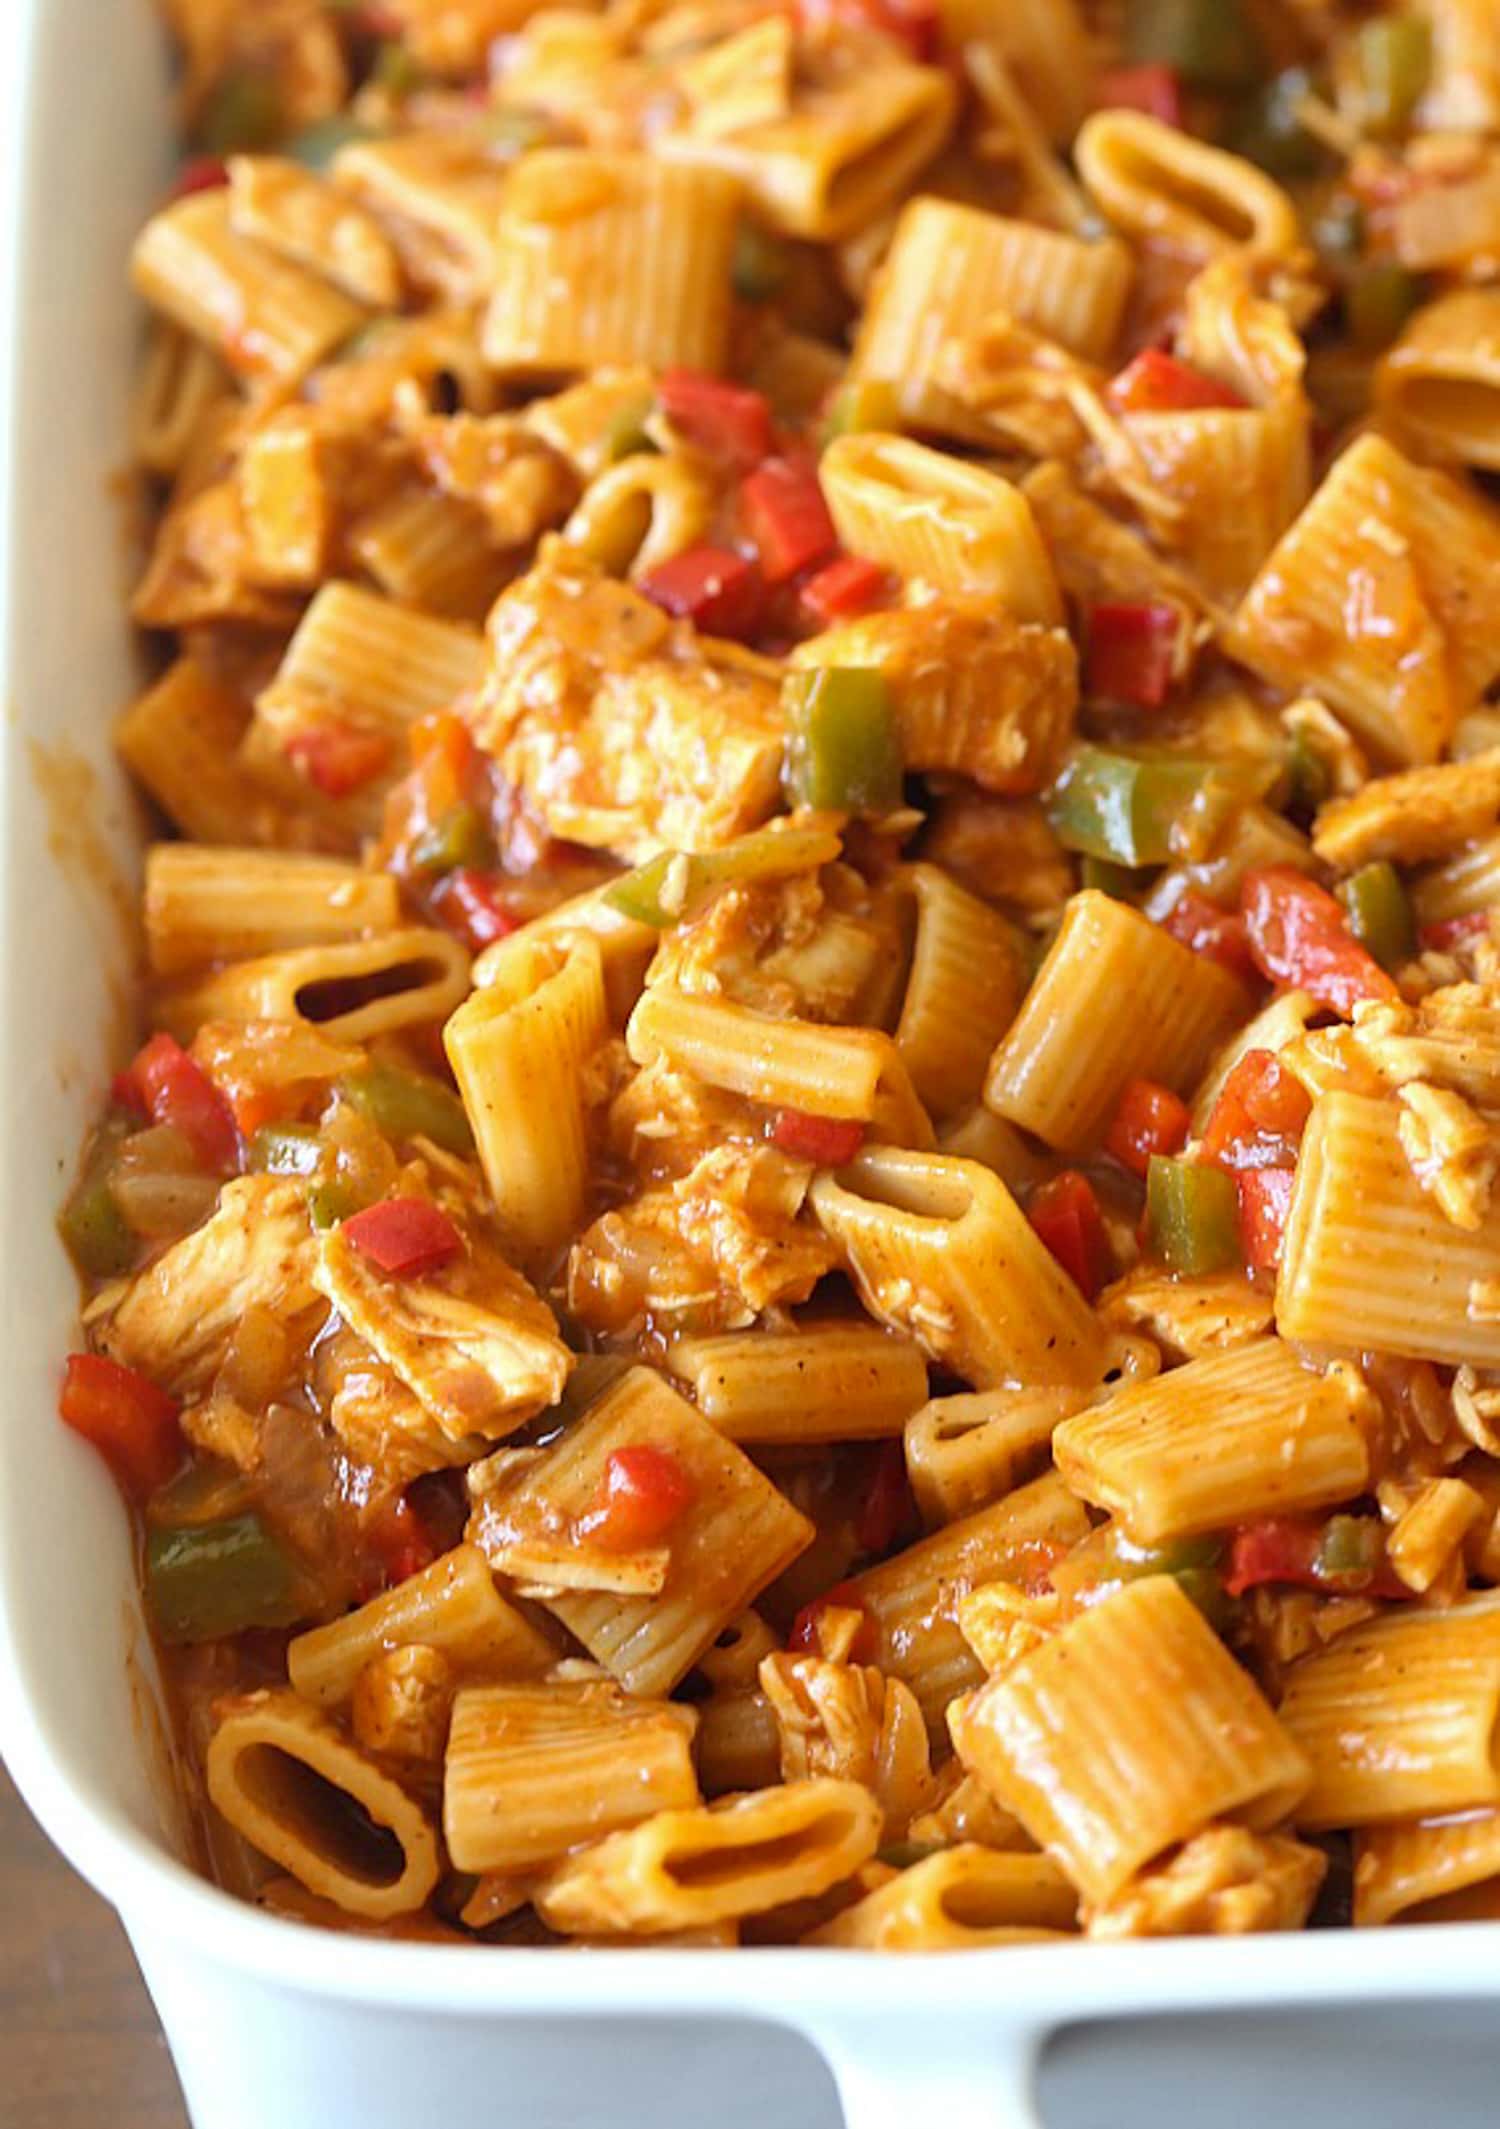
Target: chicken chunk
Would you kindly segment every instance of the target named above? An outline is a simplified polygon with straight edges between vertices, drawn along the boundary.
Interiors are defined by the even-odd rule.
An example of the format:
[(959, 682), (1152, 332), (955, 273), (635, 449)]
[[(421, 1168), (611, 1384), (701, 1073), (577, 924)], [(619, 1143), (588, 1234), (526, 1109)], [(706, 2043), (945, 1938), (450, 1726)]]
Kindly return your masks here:
[(433, 1418), (409, 1386), (381, 1360), (364, 1340), (342, 1329), (319, 1350), (320, 1370), (330, 1424), (354, 1460), (371, 1467), (398, 1490), (426, 1472), (467, 1464), (484, 1455), (489, 1443), (478, 1433), (452, 1438)]
[(1172, 1358), (1190, 1359), (1237, 1349), (1271, 1330), (1275, 1311), (1271, 1297), (1252, 1288), (1238, 1271), (1182, 1278), (1143, 1262), (1107, 1289), (1098, 1302), (1104, 1322), (1126, 1330), (1145, 1329)]
[(224, 1184), (215, 1210), (205, 1222), (166, 1250), (133, 1279), (98, 1340), (108, 1356), (145, 1374), (180, 1398), (204, 1391), (221, 1366), (238, 1323), (248, 1309), (259, 1306), (286, 1317), (317, 1304), (315, 1239), (307, 1215), (305, 1186), (296, 1179), (249, 1174)]
[(694, 851), (715, 848), (764, 820), (779, 802), (784, 726), (774, 668), (730, 645), (700, 637), (628, 586), (607, 577), (558, 543), (545, 546), (537, 566), (497, 599), (489, 620), (490, 670), (476, 717), (476, 734), (553, 834), (639, 862), (665, 847)]
[[(421, 1277), (387, 1278), (349, 1240), (341, 1227), (322, 1236), (313, 1272), (314, 1282), (350, 1328), (369, 1345), (419, 1401), (455, 1449), (473, 1434), (498, 1440), (559, 1398), (573, 1362), (549, 1308), (491, 1244), (474, 1233), (466, 1233), (464, 1254), (452, 1264)], [(353, 1408), (345, 1407), (345, 1423), (355, 1420)]]
[(1326, 1858), (1317, 1850), (1278, 1834), (1257, 1834), (1229, 1825), (1211, 1825), (1185, 1844), (1167, 1863), (1145, 1870), (1087, 1918), (1088, 1935), (1099, 1938), (1242, 1933), (1295, 1929), (1303, 1926), (1326, 1869)]
[(1500, 752), (1499, 748), (1462, 760), (1374, 779), (1353, 795), (1332, 800), (1317, 815), (1312, 836), (1316, 854), (1326, 862), (1348, 871), (1381, 858), (1407, 864), (1448, 855), (1460, 844), (1493, 828), (1500, 817)]
[(777, 1720), (782, 1781), (827, 1777), (859, 1781), (876, 1795), (884, 1810), (887, 1838), (902, 1838), (912, 1818), (935, 1801), (926, 1724), (912, 1690), (900, 1680), (886, 1678), (877, 1668), (824, 1661), (821, 1657), (772, 1654), (761, 1661), (759, 1679)]
[(890, 693), (904, 761), (912, 771), (957, 771), (989, 791), (1005, 794), (1035, 793), (1051, 781), (1072, 732), (1078, 694), (1077, 661), (1067, 630), (1018, 622), (989, 598), (950, 593), (907, 608), (875, 613), (838, 625), (796, 648), (791, 663), (802, 669), (845, 667), (872, 668), (882, 673)]

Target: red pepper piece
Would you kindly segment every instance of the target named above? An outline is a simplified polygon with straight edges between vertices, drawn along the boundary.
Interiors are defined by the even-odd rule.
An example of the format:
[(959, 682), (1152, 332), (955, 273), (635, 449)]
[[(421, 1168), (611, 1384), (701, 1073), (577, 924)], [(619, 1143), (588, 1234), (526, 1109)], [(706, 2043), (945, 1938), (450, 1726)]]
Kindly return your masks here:
[(501, 876), (465, 866), (446, 874), (433, 896), (434, 912), (445, 926), (460, 935), (475, 952), (518, 928), (517, 920), (500, 901), (498, 890)]
[(754, 632), (764, 608), (764, 587), (757, 565), (732, 549), (703, 546), (676, 555), (647, 573), (639, 582), (639, 590), (674, 616), (689, 618), (703, 633), (742, 640)]
[(821, 567), (801, 585), (797, 598), (805, 617), (818, 628), (826, 628), (838, 620), (862, 614), (884, 603), (893, 594), (893, 581), (888, 572), (863, 557), (843, 555)]
[(168, 201), (173, 202), (200, 192), (224, 187), (230, 182), (227, 161), (221, 156), (204, 154), (190, 157), (182, 164), (168, 192)]
[(772, 1142), (783, 1151), (825, 1167), (841, 1167), (853, 1160), (863, 1142), (866, 1126), (860, 1121), (828, 1118), (785, 1108), (778, 1112), (771, 1134)]
[(1427, 924), (1419, 927), (1418, 938), (1419, 944), (1423, 950), (1447, 951), (1472, 939), (1484, 936), (1489, 927), (1490, 913), (1486, 910), (1474, 912)]
[(1242, 919), (1235, 913), (1225, 912), (1190, 890), (1182, 894), (1161, 921), (1164, 929), (1181, 943), (1215, 961), (1245, 983), (1255, 983), (1258, 974)]
[(185, 1455), (176, 1401), (147, 1377), (103, 1355), (76, 1353), (67, 1357), (58, 1408), (63, 1422), (89, 1442), (104, 1457), (123, 1493), (141, 1503), (172, 1477)]
[(833, 1609), (853, 1610), (862, 1614), (862, 1622), (856, 1631), (850, 1653), (853, 1660), (863, 1662), (873, 1661), (879, 1650), (878, 1634), (875, 1622), (868, 1612), (858, 1583), (842, 1580), (798, 1612), (788, 1635), (788, 1651), (817, 1655), (821, 1652), (820, 1623), (824, 1614)]
[(393, 1277), (419, 1276), (442, 1267), (461, 1254), (463, 1245), (459, 1231), (438, 1207), (422, 1199), (397, 1197), (384, 1200), (344, 1220), (341, 1230), (351, 1244), (382, 1271)]
[(1158, 349), (1148, 348), (1136, 356), (1106, 387), (1106, 400), (1118, 414), (1246, 407), (1242, 394)]
[(1109, 1244), (1095, 1192), (1084, 1175), (1069, 1169), (1043, 1183), (1033, 1194), (1027, 1209), (1030, 1224), (1057, 1261), (1091, 1302), (1095, 1298), (1111, 1269)]
[(388, 737), (333, 721), (293, 737), (286, 749), (289, 759), (323, 795), (338, 800), (364, 787), (385, 770), (390, 761), (391, 745)]
[(1233, 1533), (1224, 1584), (1227, 1593), (1236, 1599), (1252, 1588), (1266, 1584), (1281, 1584), (1326, 1593), (1343, 1591), (1398, 1600), (1413, 1594), (1397, 1577), (1385, 1557), (1378, 1529), (1371, 1528), (1373, 1563), (1368, 1574), (1350, 1575), (1330, 1573), (1321, 1560), (1328, 1526), (1305, 1516), (1268, 1517), (1242, 1526)]
[(881, 1443), (870, 1482), (860, 1507), (856, 1525), (856, 1537), (861, 1553), (878, 1556), (886, 1554), (915, 1520), (915, 1505), (908, 1479), (903, 1441), (898, 1438)]
[(826, 559), (837, 546), (837, 533), (821, 489), (815, 465), (809, 460), (777, 457), (767, 459), (742, 483), (741, 500), (747, 526), (758, 551), (767, 582), (777, 584)]
[(930, 62), (937, 56), (940, 40), (940, 22), (936, 0), (796, 0), (796, 15), (803, 30), (818, 38), (843, 29), (875, 29), (901, 42), (913, 58), (922, 63)]
[(1179, 671), (1183, 616), (1174, 605), (1119, 603), (1094, 606), (1089, 617), (1084, 681), (1085, 693), (1091, 697), (1153, 710), (1165, 704)]
[(1242, 1250), (1247, 1266), (1254, 1269), (1274, 1270), (1281, 1260), (1287, 1218), (1295, 1182), (1295, 1171), (1289, 1167), (1241, 1170), (1235, 1177)]
[(1324, 1007), (1348, 1019), (1359, 1001), (1366, 999), (1396, 1001), (1400, 995), (1397, 985), (1350, 932), (1345, 911), (1333, 896), (1291, 867), (1279, 866), (1249, 872), (1241, 886), (1241, 906), (1251, 953), (1262, 973), (1275, 983), (1306, 990)]
[(1182, 92), (1180, 78), (1174, 66), (1156, 61), (1108, 69), (1100, 78), (1093, 100), (1093, 107), (1098, 110), (1123, 108), (1142, 112), (1174, 127), (1182, 126)]
[(1186, 1106), (1172, 1090), (1150, 1080), (1136, 1079), (1126, 1083), (1105, 1140), (1105, 1150), (1130, 1171), (1144, 1178), (1153, 1154), (1170, 1155), (1180, 1150), (1189, 1134), (1190, 1115)]
[(630, 1552), (660, 1544), (696, 1500), (697, 1488), (676, 1454), (649, 1444), (634, 1444), (614, 1451), (609, 1457), (593, 1503), (576, 1524), (578, 1534), (609, 1551)]
[(683, 367), (663, 372), (657, 388), (661, 406), (675, 429), (694, 447), (730, 466), (746, 472), (769, 455), (774, 445), (771, 405), (761, 392)]
[(1271, 1051), (1253, 1048), (1237, 1061), (1220, 1092), (1203, 1133), (1201, 1157), (1231, 1170), (1288, 1169), (1295, 1163), (1297, 1145), (1312, 1106), (1305, 1088)]
[(187, 1139), (200, 1163), (212, 1172), (229, 1174), (239, 1166), (239, 1140), (228, 1104), (207, 1074), (170, 1034), (157, 1033), (141, 1048), (128, 1071), (145, 1109), (156, 1123), (174, 1126)]

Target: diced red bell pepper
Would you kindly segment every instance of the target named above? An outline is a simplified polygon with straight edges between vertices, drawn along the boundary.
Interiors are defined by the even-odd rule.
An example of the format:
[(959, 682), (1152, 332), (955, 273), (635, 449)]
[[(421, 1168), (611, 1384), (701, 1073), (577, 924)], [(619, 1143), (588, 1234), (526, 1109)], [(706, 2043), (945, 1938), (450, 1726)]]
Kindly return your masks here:
[(1098, 110), (1123, 108), (1142, 112), (1174, 127), (1182, 126), (1182, 93), (1180, 77), (1175, 67), (1161, 62), (1146, 62), (1107, 70), (1100, 78), (1093, 99), (1093, 107)]
[(112, 1075), (109, 1087), (109, 1102), (113, 1108), (127, 1112), (130, 1116), (144, 1120), (149, 1115), (141, 1089), (128, 1069)]
[(744, 472), (763, 461), (774, 448), (774, 429), (770, 403), (762, 393), (686, 367), (665, 370), (657, 384), (660, 405), (675, 429), (694, 447), (733, 468)]
[(704, 545), (676, 555), (642, 576), (638, 589), (674, 616), (691, 619), (702, 632), (741, 641), (756, 630), (764, 608), (764, 585), (757, 565), (732, 549)]
[(365, 1533), (381, 1563), (383, 1588), (395, 1586), (432, 1563), (438, 1554), (421, 1516), (406, 1495), (391, 1495), (365, 1524)]
[(936, 0), (796, 0), (795, 12), (802, 27), (815, 35), (842, 28), (873, 28), (900, 41), (918, 62), (928, 63), (938, 54), (940, 23)]
[(287, 745), (288, 758), (324, 796), (338, 800), (366, 786), (387, 768), (391, 754), (391, 741), (383, 734), (363, 730), (335, 721), (296, 735)]
[(1183, 893), (1161, 921), (1164, 929), (1186, 946), (1216, 962), (1244, 982), (1255, 983), (1258, 973), (1241, 916), (1220, 909), (1201, 896), (1189, 891)]
[(199, 1162), (214, 1173), (228, 1174), (239, 1166), (239, 1140), (229, 1105), (207, 1074), (170, 1034), (162, 1032), (151, 1037), (135, 1058), (128, 1072), (146, 1110), (156, 1123), (174, 1126), (186, 1138)]
[(698, 1492), (693, 1480), (675, 1453), (649, 1444), (633, 1444), (614, 1451), (608, 1459), (593, 1504), (578, 1521), (577, 1532), (605, 1550), (629, 1553), (660, 1544), (694, 1503)]
[(742, 484), (740, 494), (746, 525), (759, 553), (763, 573), (768, 582), (776, 585), (826, 559), (837, 546), (837, 533), (820, 486), (816, 466), (805, 458), (772, 457), (765, 460)]
[(1484, 936), (1489, 929), (1490, 911), (1483, 910), (1425, 924), (1419, 928), (1418, 941), (1421, 949), (1445, 952), (1470, 940)]
[(862, 1500), (856, 1525), (856, 1538), (862, 1553), (877, 1556), (886, 1554), (915, 1519), (915, 1506), (907, 1474), (904, 1444), (900, 1437), (880, 1444), (869, 1486)]
[(1252, 1269), (1274, 1270), (1281, 1260), (1286, 1223), (1296, 1178), (1293, 1168), (1272, 1167), (1242, 1170), (1235, 1177), (1241, 1245), (1246, 1264)]
[(167, 196), (170, 203), (204, 191), (221, 188), (229, 183), (229, 173), (226, 160), (222, 156), (203, 154), (188, 158), (177, 172)]
[[(1398, 1600), (1411, 1594), (1387, 1563), (1379, 1525), (1368, 1524), (1370, 1563), (1367, 1570), (1354, 1574), (1338, 1573), (1325, 1565), (1324, 1550), (1330, 1526), (1305, 1516), (1268, 1517), (1242, 1526), (1234, 1532), (1223, 1582), (1227, 1593), (1236, 1599), (1258, 1585), (1279, 1584), (1330, 1594), (1350, 1592)], [(1363, 1519), (1343, 1518), (1344, 1525), (1358, 1531)]]
[(1145, 1178), (1153, 1155), (1169, 1155), (1179, 1151), (1187, 1139), (1191, 1116), (1184, 1102), (1168, 1088), (1150, 1080), (1134, 1079), (1125, 1086), (1105, 1140), (1105, 1150), (1131, 1172)]
[(1033, 1194), (1027, 1208), (1030, 1225), (1089, 1301), (1093, 1301), (1112, 1269), (1109, 1242), (1096, 1196), (1088, 1180), (1077, 1171), (1067, 1170), (1046, 1181)]
[(517, 920), (504, 906), (497, 893), (500, 876), (470, 867), (459, 867), (445, 876), (433, 896), (434, 912), (445, 926), (460, 935), (475, 952), (518, 929)]
[(1297, 1145), (1311, 1109), (1311, 1100), (1304, 1087), (1271, 1051), (1257, 1048), (1248, 1051), (1233, 1065), (1202, 1133), (1201, 1157), (1231, 1170), (1289, 1169), (1295, 1162)]
[(121, 1489), (134, 1501), (143, 1502), (174, 1475), (185, 1454), (176, 1401), (147, 1377), (105, 1356), (91, 1353), (75, 1353), (67, 1358), (58, 1406), (62, 1420), (103, 1455)]
[(1089, 615), (1083, 686), (1088, 697), (1151, 709), (1159, 708), (1166, 702), (1179, 671), (1184, 617), (1178, 608), (1165, 604), (1112, 603), (1095, 606)]
[(1241, 908), (1251, 953), (1261, 972), (1276, 984), (1305, 989), (1324, 1007), (1348, 1019), (1361, 999), (1396, 1001), (1400, 995), (1396, 983), (1352, 934), (1344, 909), (1334, 897), (1292, 867), (1278, 866), (1250, 872), (1241, 885)]
[(878, 1637), (875, 1622), (868, 1612), (858, 1585), (852, 1581), (843, 1581), (834, 1585), (798, 1612), (788, 1635), (787, 1645), (790, 1652), (818, 1655), (821, 1651), (820, 1623), (824, 1615), (832, 1609), (852, 1610), (862, 1614), (862, 1622), (855, 1633), (850, 1653), (854, 1661), (871, 1662), (878, 1653)]
[(1105, 388), (1109, 405), (1119, 414), (1231, 408), (1244, 408), (1247, 403), (1239, 392), (1158, 349), (1148, 348), (1136, 356)]
[(797, 596), (805, 617), (818, 628), (825, 628), (839, 620), (862, 614), (884, 603), (894, 590), (893, 580), (887, 571), (863, 557), (843, 555), (825, 564), (803, 583)]
[(771, 1134), (773, 1143), (783, 1151), (826, 1167), (841, 1167), (852, 1161), (862, 1145), (866, 1127), (861, 1121), (828, 1118), (785, 1108), (778, 1112)]
[(345, 1219), (341, 1231), (353, 1247), (385, 1273), (395, 1277), (419, 1276), (442, 1267), (462, 1253), (463, 1243), (459, 1231), (439, 1207), (423, 1199), (398, 1197), (382, 1201)]

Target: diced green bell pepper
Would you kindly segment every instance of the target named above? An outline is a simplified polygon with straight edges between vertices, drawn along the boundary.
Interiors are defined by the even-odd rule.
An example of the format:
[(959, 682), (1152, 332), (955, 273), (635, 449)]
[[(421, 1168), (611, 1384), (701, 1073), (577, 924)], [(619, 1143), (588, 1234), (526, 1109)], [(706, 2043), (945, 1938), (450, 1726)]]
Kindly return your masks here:
[(291, 1559), (254, 1513), (225, 1520), (152, 1530), (147, 1543), (145, 1585), (148, 1605), (158, 1633), (169, 1645), (213, 1640), (251, 1628), (290, 1625), (301, 1615), (297, 1573)]
[(789, 723), (785, 784), (793, 803), (816, 810), (879, 814), (900, 806), (903, 794), (902, 762), (889, 692), (881, 673), (868, 669), (831, 667), (789, 675), (782, 690)]
[(1174, 1271), (1194, 1274), (1226, 1269), (1241, 1262), (1237, 1196), (1233, 1177), (1217, 1167), (1181, 1158), (1153, 1154), (1149, 1164), (1147, 1188), (1148, 1234), (1157, 1255)]
[(628, 918), (662, 930), (696, 913), (713, 895), (732, 885), (794, 874), (828, 862), (838, 854), (838, 838), (825, 828), (758, 829), (711, 853), (685, 853), (665, 851), (620, 878), (607, 889), (603, 899)]
[(1245, 777), (1227, 763), (1169, 755), (1136, 757), (1085, 744), (1077, 749), (1053, 787), (1047, 809), (1051, 828), (1065, 846), (1127, 868), (1163, 863), (1173, 858), (1199, 855), (1222, 823), (1253, 796)]
[(1346, 193), (1334, 196), (1312, 222), (1309, 232), (1316, 249), (1324, 259), (1337, 266), (1346, 267), (1357, 261), (1363, 251), (1366, 231), (1364, 211), (1360, 202)]
[(339, 1092), (395, 1144), (421, 1136), (447, 1151), (461, 1157), (473, 1153), (473, 1134), (461, 1100), (437, 1079), (377, 1062), (339, 1083)]
[(847, 383), (833, 397), (823, 423), (822, 441), (825, 445), (841, 436), (858, 433), (895, 431), (902, 424), (900, 395), (896, 385), (880, 380), (868, 379)]
[(1133, 62), (1161, 62), (1174, 67), (1191, 87), (1224, 91), (1244, 90), (1266, 73), (1265, 51), (1259, 35), (1242, 0), (1128, 0), (1124, 31), (1125, 54)]
[(336, 115), (311, 125), (293, 137), (285, 146), (284, 154), (315, 171), (325, 170), (338, 152), (345, 147), (379, 137), (373, 131), (347, 116)]
[(1355, 64), (1360, 86), (1361, 117), (1366, 130), (1385, 138), (1405, 131), (1428, 84), (1432, 60), (1431, 28), (1427, 21), (1414, 14), (1387, 15), (1362, 25), (1355, 43)]
[(372, 81), (396, 99), (405, 98), (421, 86), (424, 77), (421, 67), (407, 46), (397, 39), (382, 40), (377, 50), (371, 72)]
[(308, 1211), (312, 1226), (317, 1232), (326, 1233), (363, 1208), (363, 1201), (357, 1191), (344, 1179), (320, 1177), (312, 1183), (308, 1193)]
[(78, 1269), (92, 1278), (119, 1276), (136, 1262), (137, 1242), (110, 1189), (110, 1177), (119, 1145), (119, 1136), (106, 1131), (93, 1142), (77, 1184), (67, 1198), (59, 1218), (60, 1233)]
[(1286, 756), (1287, 793), (1286, 804), (1291, 812), (1306, 817), (1314, 813), (1330, 794), (1331, 780), (1328, 764), (1312, 744), (1304, 730), (1297, 730), (1292, 737)]
[(466, 802), (460, 802), (445, 810), (437, 821), (421, 835), (411, 849), (410, 864), (414, 870), (432, 876), (439, 876), (464, 867), (485, 869), (493, 863), (495, 854), (492, 837), (477, 808)]
[(746, 302), (761, 303), (774, 298), (785, 284), (790, 267), (790, 258), (784, 241), (759, 223), (745, 218), (738, 225), (732, 261), (732, 284), (736, 295)]
[(633, 455), (657, 450), (646, 427), (656, 405), (654, 397), (643, 394), (617, 410), (610, 420), (605, 439), (605, 456), (608, 463), (616, 464)]
[(1305, 68), (1295, 67), (1284, 70), (1240, 108), (1228, 131), (1226, 146), (1280, 180), (1314, 177), (1328, 161), (1326, 148), (1303, 124), (1301, 110), (1306, 98), (1315, 91), (1312, 77)]
[(283, 113), (277, 85), (269, 75), (246, 67), (227, 74), (211, 93), (199, 119), (198, 138), (205, 153), (221, 156), (264, 149), (277, 140), (283, 126)]
[(1394, 260), (1380, 260), (1363, 265), (1351, 275), (1343, 291), (1344, 317), (1351, 341), (1360, 352), (1373, 355), (1382, 352), (1397, 339), (1410, 316), (1422, 303), (1423, 289), (1420, 279)]
[(1382, 1527), (1373, 1516), (1338, 1515), (1331, 1518), (1322, 1535), (1314, 1561), (1314, 1571), (1319, 1579), (1335, 1585), (1344, 1583), (1356, 1588), (1364, 1586), (1380, 1568), (1384, 1555), (1384, 1535)]
[(1084, 854), (1080, 864), (1080, 883), (1083, 888), (1096, 890), (1122, 900), (1130, 900), (1142, 885), (1140, 876), (1133, 869), (1110, 860)]
[(1416, 952), (1416, 930), (1411, 906), (1399, 874), (1389, 861), (1379, 860), (1359, 869), (1336, 888), (1336, 895), (1349, 914), (1350, 927), (1359, 941), (1383, 968), (1394, 969)]

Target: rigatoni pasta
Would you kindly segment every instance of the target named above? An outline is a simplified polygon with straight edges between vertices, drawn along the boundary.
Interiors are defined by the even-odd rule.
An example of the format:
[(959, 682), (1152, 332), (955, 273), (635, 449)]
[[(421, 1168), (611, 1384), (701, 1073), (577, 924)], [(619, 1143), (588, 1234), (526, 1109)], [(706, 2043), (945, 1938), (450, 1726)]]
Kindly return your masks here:
[[(1327, 1856), (1353, 1843), (1357, 1925), (1495, 1912), (1500, 1566), (1500, 520), (1489, 497), (1499, 216), (1492, 23), (1478, 0), (1361, 7), (947, 0), (934, 8), (396, 0), (382, 10), (219, 1), (174, 15), (190, 159), (143, 229), (130, 268), (149, 315), (131, 424), (141, 554), (128, 610), (153, 641), (116, 745), (149, 808), (140, 1047), (69, 1066), (98, 1075), (99, 1112), (58, 1222), (87, 1290), (59, 1413), (107, 1461), (133, 1516), (145, 1613), (212, 1866), (270, 1912), (320, 1926), (493, 1943), (921, 1950), (1289, 1929), (1347, 1919)], [(69, 761), (34, 750), (56, 858), (103, 885)], [(1178, 77), (1158, 41), (1211, 28)]]

